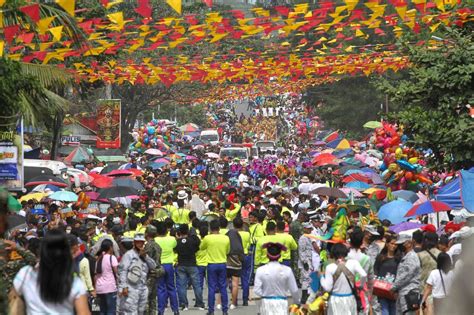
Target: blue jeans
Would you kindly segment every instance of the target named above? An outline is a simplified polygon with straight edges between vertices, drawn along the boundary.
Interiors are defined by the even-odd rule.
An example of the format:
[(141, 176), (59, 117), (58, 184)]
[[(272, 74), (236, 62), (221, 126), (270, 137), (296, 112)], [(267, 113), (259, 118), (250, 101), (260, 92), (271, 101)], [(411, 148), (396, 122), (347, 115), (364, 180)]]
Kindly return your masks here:
[(202, 289), (200, 287), (199, 275), (199, 271), (197, 266), (178, 266), (177, 268), (178, 282), (177, 280), (178, 290), (179, 303), (183, 308), (183, 306), (188, 307), (187, 291), (188, 281), (190, 280), (193, 288), (196, 300), (196, 305), (200, 306), (204, 305), (202, 293)]
[(217, 290), (221, 295), (222, 309), (225, 314), (228, 310), (228, 297), (226, 283), (227, 276), (226, 271), (226, 263), (221, 264), (208, 264), (207, 270), (208, 282), (208, 313), (213, 313), (215, 304), (215, 295)]
[(178, 312), (178, 302), (176, 289), (175, 282), (175, 272), (172, 264), (162, 264), (166, 272), (165, 275), (158, 279), (158, 309), (159, 313), (164, 313), (164, 311), (169, 297), (170, 301), (172, 312)]
[(243, 302), (248, 302), (249, 297), (250, 277), (251, 279), (252, 270), (252, 266), (253, 258), (251, 254), (247, 255), (246, 254), (244, 261), (242, 265), (242, 272), (241, 276), (242, 290), (242, 298)]
[(382, 311), (382, 315), (396, 315), (396, 301), (386, 299), (382, 298), (379, 298), (379, 302), (381, 305)]
[(201, 291), (203, 291), (204, 285), (204, 278), (205, 280), (207, 266), (198, 266), (199, 278), (199, 285), (201, 289)]
[(98, 299), (99, 297), (100, 313), (102, 315), (115, 315), (116, 311), (116, 304), (117, 292), (113, 292), (111, 293), (101, 294), (97, 294)]

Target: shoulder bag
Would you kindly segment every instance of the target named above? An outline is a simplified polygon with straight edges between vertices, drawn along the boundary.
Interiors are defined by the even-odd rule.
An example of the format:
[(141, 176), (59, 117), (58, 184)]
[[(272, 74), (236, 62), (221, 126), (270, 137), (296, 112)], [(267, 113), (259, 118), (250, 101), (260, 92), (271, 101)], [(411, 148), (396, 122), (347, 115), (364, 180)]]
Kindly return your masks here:
[[(12, 287), (8, 295), (9, 307), (9, 313), (7, 314), (14, 315), (22, 315), (26, 314), (26, 307), (24, 297)], [(19, 292), (20, 291), (21, 291), (25, 282), (26, 279), (30, 272), (32, 267), (30, 267), (25, 273), (25, 275), (21, 283)]]

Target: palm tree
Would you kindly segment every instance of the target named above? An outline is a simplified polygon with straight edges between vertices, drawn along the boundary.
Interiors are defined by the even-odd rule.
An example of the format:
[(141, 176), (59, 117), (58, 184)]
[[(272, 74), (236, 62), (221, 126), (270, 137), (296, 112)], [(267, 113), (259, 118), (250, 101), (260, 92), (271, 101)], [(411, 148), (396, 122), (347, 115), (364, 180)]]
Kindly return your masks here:
[[(54, 159), (59, 135), (59, 131), (65, 114), (72, 104), (63, 97), (59, 95), (61, 90), (66, 90), (73, 80), (73, 76), (66, 71), (51, 65), (42, 65), (22, 62), (18, 63), (10, 60), (0, 59), (0, 69), (3, 73), (4, 84), (0, 83), (0, 96), (4, 97), (5, 103), (0, 113), (0, 126), (7, 125), (6, 121), (10, 121), (21, 115), (26, 123), (33, 125), (43, 122), (53, 131), (53, 141), (51, 155)], [(63, 26), (63, 33), (68, 35), (75, 45), (79, 46), (88, 43), (87, 38), (77, 24), (75, 18), (53, 3), (38, 3), (41, 18), (54, 17), (50, 27)], [(37, 23), (19, 9), (24, 6), (33, 4), (20, 0), (7, 0), (2, 8), (3, 20), (3, 27), (18, 25), (24, 29), (28, 29), (36, 35), (40, 34)]]

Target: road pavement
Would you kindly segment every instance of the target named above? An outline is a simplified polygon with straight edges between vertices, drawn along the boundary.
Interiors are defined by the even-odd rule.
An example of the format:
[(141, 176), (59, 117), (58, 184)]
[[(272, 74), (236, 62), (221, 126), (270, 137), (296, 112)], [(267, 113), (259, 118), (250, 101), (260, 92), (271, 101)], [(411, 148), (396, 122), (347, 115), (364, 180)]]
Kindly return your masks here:
[[(258, 309), (255, 301), (249, 301), (249, 306), (238, 306), (236, 309), (228, 311), (229, 315), (233, 314), (234, 315), (252, 315), (258, 313), (257, 309)], [(208, 311), (199, 310), (195, 308), (191, 307), (186, 311), (180, 311), (180, 315), (204, 315)], [(194, 293), (192, 289), (187, 291), (188, 300), (191, 305), (194, 305)], [(207, 306), (207, 288), (205, 287), (203, 292), (206, 306)], [(166, 315), (171, 315), (173, 314), (169, 308), (165, 312)], [(216, 309), (214, 314), (219, 315), (223, 312)], [(239, 289), (239, 299), (241, 296), (241, 292)], [(230, 299), (230, 293), (229, 296)], [(241, 304), (241, 299), (240, 302)]]

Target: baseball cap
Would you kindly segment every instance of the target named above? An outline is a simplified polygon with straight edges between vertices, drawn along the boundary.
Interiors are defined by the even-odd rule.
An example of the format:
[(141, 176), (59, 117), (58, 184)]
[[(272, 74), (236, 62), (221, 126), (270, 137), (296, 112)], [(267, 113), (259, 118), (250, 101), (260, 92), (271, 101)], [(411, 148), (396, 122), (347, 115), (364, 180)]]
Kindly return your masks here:
[(411, 241), (412, 239), (412, 235), (408, 234), (399, 234), (396, 241), (396, 244), (402, 244), (406, 242), (407, 241)]
[(379, 233), (378, 233), (376, 228), (375, 227), (375, 226), (370, 225), (366, 225), (365, 227), (365, 231), (370, 233), (370, 234), (379, 236), (381, 234)]
[(421, 228), (422, 231), (428, 232), (432, 232), (436, 233), (436, 227), (432, 224), (428, 224), (422, 227)]
[(313, 228), (312, 224), (309, 222), (305, 222), (302, 224), (303, 228)]
[(145, 242), (146, 240), (144, 234), (141, 233), (137, 233), (137, 235), (136, 233), (133, 240), (136, 241), (141, 241)]

